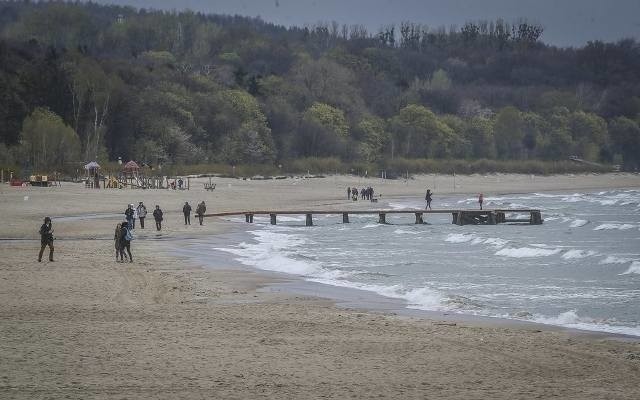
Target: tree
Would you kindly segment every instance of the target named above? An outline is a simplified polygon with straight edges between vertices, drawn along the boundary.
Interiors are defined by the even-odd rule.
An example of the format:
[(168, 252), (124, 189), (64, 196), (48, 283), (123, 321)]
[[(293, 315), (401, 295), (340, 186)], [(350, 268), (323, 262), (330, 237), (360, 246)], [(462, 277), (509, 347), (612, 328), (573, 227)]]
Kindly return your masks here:
[(360, 143), (358, 147), (357, 154), (358, 158), (368, 162), (374, 162), (380, 160), (389, 139), (389, 135), (386, 128), (386, 124), (383, 119), (370, 115), (368, 115), (359, 121), (355, 128), (354, 136), (356, 136)]
[(62, 169), (70, 162), (79, 161), (80, 141), (74, 130), (63, 122), (60, 116), (46, 109), (41, 108), (37, 108), (24, 120), (21, 134), (22, 140), (22, 145), (28, 157), (28, 163), (34, 170), (43, 171), (47, 171), (52, 169)]
[(316, 102), (303, 113), (298, 135), (298, 142), (302, 149), (302, 154), (306, 156), (325, 156), (334, 154), (345, 155), (346, 149), (346, 145), (349, 134), (349, 126), (342, 110), (324, 103)]
[(494, 126), (494, 131), (497, 153), (497, 157), (504, 159), (514, 158), (518, 159), (522, 157), (522, 150), (523, 148), (522, 141), (524, 137), (524, 124), (519, 110), (514, 107), (509, 106), (504, 108), (497, 114)]
[(625, 170), (633, 171), (640, 169), (640, 127), (637, 122), (625, 117), (618, 117), (609, 122), (609, 133), (614, 144), (614, 148), (616, 152), (622, 155), (623, 159), (623, 166)]
[(447, 157), (451, 155), (452, 145), (452, 141), (455, 137), (453, 130), (437, 118), (433, 112), (423, 106), (411, 104), (401, 109), (399, 113), (390, 120), (391, 142), (391, 152), (392, 158), (397, 155), (405, 157)]

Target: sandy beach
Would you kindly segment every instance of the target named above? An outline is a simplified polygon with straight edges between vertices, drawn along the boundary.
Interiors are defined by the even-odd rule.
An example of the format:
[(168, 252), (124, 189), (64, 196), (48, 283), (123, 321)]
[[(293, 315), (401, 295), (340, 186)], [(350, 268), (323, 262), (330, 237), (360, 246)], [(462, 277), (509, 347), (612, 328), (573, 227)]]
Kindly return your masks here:
[[(347, 186), (373, 186), (385, 198), (423, 198), (426, 187), (433, 188), (436, 208), (438, 194), (472, 195), (548, 191), (574, 191), (640, 187), (639, 174), (610, 174), (602, 175), (524, 176), (520, 175), (420, 176), (406, 181), (340, 176), (309, 179), (262, 180), (214, 179), (218, 187), (209, 193), (202, 186), (209, 179), (192, 179), (190, 191), (156, 190), (91, 190), (69, 182), (53, 188), (16, 188), (0, 185), (0, 349), (0, 399), (16, 398), (229, 399), (275, 398), (504, 399), (554, 398), (569, 399), (640, 399), (640, 340), (581, 334), (539, 325), (504, 325), (403, 316), (396, 313), (339, 308), (330, 299), (262, 289), (283, 279), (254, 270), (221, 265), (212, 269), (175, 254), (174, 248), (188, 238), (204, 238), (228, 231), (230, 223), (208, 218), (201, 228), (192, 216), (192, 226), (184, 227), (180, 207), (188, 200), (193, 206), (205, 199), (209, 212), (257, 209), (375, 207), (346, 201)], [(166, 212), (163, 232), (157, 234), (149, 217), (145, 231), (138, 229), (132, 245), (134, 263), (116, 263), (114, 255), (113, 230), (128, 203), (144, 202), (150, 210), (157, 203)], [(57, 261), (37, 263), (39, 225), (45, 215), (53, 217)]]

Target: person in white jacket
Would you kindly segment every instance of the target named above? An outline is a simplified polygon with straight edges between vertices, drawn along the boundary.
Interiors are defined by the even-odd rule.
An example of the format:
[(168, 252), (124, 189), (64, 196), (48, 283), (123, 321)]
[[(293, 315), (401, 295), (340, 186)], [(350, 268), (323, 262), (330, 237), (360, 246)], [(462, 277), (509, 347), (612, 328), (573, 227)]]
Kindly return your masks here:
[(142, 203), (144, 202), (139, 202), (139, 203), (136, 209), (137, 217), (139, 218), (140, 224), (140, 228), (144, 230), (144, 222), (146, 217), (147, 211), (146, 206)]

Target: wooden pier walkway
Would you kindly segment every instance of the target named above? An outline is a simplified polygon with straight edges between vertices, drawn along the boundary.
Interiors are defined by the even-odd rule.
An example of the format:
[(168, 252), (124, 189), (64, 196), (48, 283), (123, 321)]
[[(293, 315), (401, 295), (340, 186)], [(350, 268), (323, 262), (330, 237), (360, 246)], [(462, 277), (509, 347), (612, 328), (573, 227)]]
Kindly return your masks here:
[[(539, 225), (543, 223), (540, 210), (534, 209), (498, 209), (476, 210), (461, 209), (453, 210), (447, 209), (435, 210), (414, 209), (410, 210), (344, 210), (340, 211), (332, 210), (297, 210), (243, 211), (226, 212), (205, 214), (204, 217), (245, 216), (246, 222), (253, 223), (253, 215), (269, 215), (271, 224), (276, 225), (278, 215), (306, 215), (305, 225), (313, 226), (313, 215), (342, 215), (342, 223), (349, 223), (349, 215), (378, 215), (378, 222), (382, 224), (387, 223), (386, 217), (390, 214), (415, 214), (415, 224), (424, 224), (424, 214), (452, 214), (452, 224), (461, 225), (477, 224), (486, 225), (494, 225), (502, 223), (527, 223), (533, 225)], [(506, 218), (506, 214), (521, 214), (528, 215), (528, 217)]]

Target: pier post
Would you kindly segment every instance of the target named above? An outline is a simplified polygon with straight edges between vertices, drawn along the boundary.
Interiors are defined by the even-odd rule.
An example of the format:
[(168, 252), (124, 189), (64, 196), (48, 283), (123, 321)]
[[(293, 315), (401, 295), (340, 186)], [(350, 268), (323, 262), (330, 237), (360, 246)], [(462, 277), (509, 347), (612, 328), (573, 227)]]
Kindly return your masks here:
[(270, 214), (271, 225), (276, 225), (276, 214), (272, 214), (274, 213)]
[(492, 225), (496, 225), (497, 223), (496, 213), (494, 212), (489, 212), (487, 220), (487, 224)]
[(343, 213), (342, 215), (343, 219), (343, 223), (349, 223), (349, 217), (348, 213)]
[(424, 223), (423, 218), (423, 214), (421, 213), (415, 213), (415, 224), (422, 224)]
[(530, 214), (530, 224), (534, 225), (538, 225), (542, 224), (542, 222), (541, 213), (538, 211), (532, 211)]
[(379, 216), (379, 223), (382, 224), (386, 224), (386, 214), (384, 213), (380, 213)]
[(463, 211), (459, 211), (457, 214), (456, 223), (457, 225), (462, 226), (466, 223), (465, 222), (466, 215)]
[(306, 226), (313, 226), (312, 214), (308, 213), (306, 215)]
[(458, 215), (459, 213), (457, 212), (453, 212), (452, 215), (452, 224), (458, 224)]
[(245, 214), (247, 224), (248, 223), (253, 223), (253, 214)]

